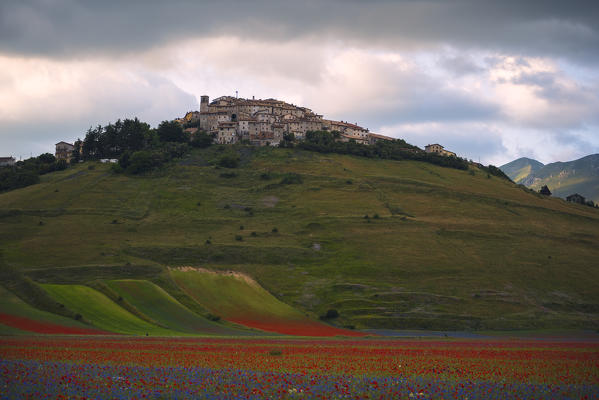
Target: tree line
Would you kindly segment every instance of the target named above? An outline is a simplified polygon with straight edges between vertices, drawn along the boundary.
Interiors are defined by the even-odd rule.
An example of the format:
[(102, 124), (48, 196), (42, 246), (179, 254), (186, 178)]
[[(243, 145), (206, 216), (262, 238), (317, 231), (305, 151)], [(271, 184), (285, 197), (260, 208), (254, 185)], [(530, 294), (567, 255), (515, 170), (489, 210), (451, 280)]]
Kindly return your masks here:
[(39, 156), (16, 162), (14, 166), (6, 166), (0, 167), (0, 192), (21, 188), (40, 182), (40, 175), (55, 171), (63, 170), (67, 168), (67, 164), (66, 160), (57, 160), (53, 154), (45, 153)]
[[(193, 147), (209, 147), (213, 141), (213, 136), (201, 130), (192, 135), (187, 134), (177, 121), (162, 121), (156, 129), (136, 118), (120, 120), (106, 125), (88, 129), (83, 140), (79, 139), (75, 142), (71, 163), (104, 159), (118, 159), (119, 163), (113, 166), (113, 171), (137, 174), (157, 168), (175, 158), (183, 156)], [(353, 140), (345, 142), (339, 141), (340, 133), (335, 131), (308, 131), (303, 141), (297, 142), (292, 133), (286, 134), (279, 147), (296, 147), (315, 152), (346, 154), (370, 158), (421, 161), (445, 167), (467, 170), (470, 164), (467, 160), (457, 157), (428, 153), (400, 139), (390, 140), (381, 140), (371, 145), (360, 144)], [(66, 168), (68, 164), (63, 160), (56, 160), (52, 154), (47, 153), (17, 163), (14, 167), (0, 167), (0, 191), (12, 190), (39, 182), (39, 176), (45, 173)], [(487, 167), (478, 165), (490, 175), (493, 175), (510, 180), (500, 169), (491, 165)]]
[(135, 118), (131, 119), (119, 120), (115, 123), (88, 129), (84, 139), (76, 141), (72, 162), (106, 159), (118, 159), (120, 163), (113, 169), (117, 172), (125, 172), (137, 174), (156, 168), (176, 157), (180, 157), (189, 151), (191, 147), (207, 147), (212, 143), (213, 137), (202, 131), (198, 131), (195, 135), (191, 136), (184, 131), (182, 126), (177, 121), (163, 121), (154, 130), (150, 125)]
[[(419, 148), (408, 143), (401, 139), (389, 140), (380, 140), (371, 145), (361, 144), (352, 139), (346, 142), (339, 141), (340, 133), (335, 131), (308, 131), (305, 136), (305, 140), (297, 144), (298, 148), (324, 153), (329, 153), (348, 154), (370, 158), (374, 158), (398, 160), (409, 160), (422, 161), (441, 166), (463, 170), (467, 170), (469, 166), (469, 162), (463, 158), (443, 156), (435, 153), (427, 153)], [(289, 147), (294, 146), (292, 137), (284, 137), (282, 144), (283, 147)]]

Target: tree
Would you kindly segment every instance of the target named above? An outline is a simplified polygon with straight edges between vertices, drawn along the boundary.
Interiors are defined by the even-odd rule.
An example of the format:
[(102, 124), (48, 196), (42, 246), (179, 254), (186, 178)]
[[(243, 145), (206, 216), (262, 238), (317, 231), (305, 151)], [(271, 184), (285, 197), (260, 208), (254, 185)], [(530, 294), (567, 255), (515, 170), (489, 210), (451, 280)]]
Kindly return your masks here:
[(164, 121), (159, 124), (157, 131), (159, 137), (161, 142), (186, 142), (187, 138), (184, 133), (182, 127), (178, 122), (174, 121)]
[(546, 196), (551, 196), (551, 194), (552, 194), (547, 185), (545, 185), (540, 189), (539, 193)]
[(37, 157), (40, 162), (44, 164), (50, 164), (55, 162), (56, 160), (55, 156), (50, 153), (43, 153)]
[(72, 152), (70, 163), (74, 164), (78, 163), (81, 159), (81, 155), (83, 143), (81, 139), (77, 139), (74, 144), (74, 148)]
[(127, 173), (137, 174), (149, 171), (162, 164), (162, 160), (159, 154), (155, 152), (142, 150), (137, 152), (133, 153), (129, 159), (129, 163), (126, 169)]
[(200, 131), (198, 130), (194, 136), (190, 144), (194, 147), (203, 148), (208, 147), (212, 144), (213, 140), (213, 136), (209, 134), (204, 131)]

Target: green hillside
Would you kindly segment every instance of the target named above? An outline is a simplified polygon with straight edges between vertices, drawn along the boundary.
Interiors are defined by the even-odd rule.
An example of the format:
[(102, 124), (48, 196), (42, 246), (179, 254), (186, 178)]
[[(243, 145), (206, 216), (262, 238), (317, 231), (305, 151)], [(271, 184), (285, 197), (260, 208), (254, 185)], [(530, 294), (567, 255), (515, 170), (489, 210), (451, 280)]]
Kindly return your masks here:
[[(212, 304), (198, 304), (182, 287), (190, 282), (172, 278), (167, 267), (193, 266), (218, 271), (240, 271), (250, 276), (277, 299), (315, 319), (334, 308), (340, 315), (329, 323), (362, 328), (485, 329), (590, 328), (599, 327), (599, 211), (571, 204), (556, 198), (545, 198), (478, 169), (464, 171), (413, 161), (392, 161), (287, 149), (213, 146), (196, 150), (171, 165), (139, 177), (112, 173), (108, 164), (88, 163), (42, 176), (38, 185), (0, 194), (0, 250), (6, 263), (39, 283), (88, 284), (97, 280), (142, 279), (155, 283), (196, 315)], [(213, 163), (227, 151), (236, 151), (242, 160), (238, 169), (216, 168)], [(82, 296), (64, 303), (73, 311), (89, 302)], [(146, 326), (136, 325), (125, 331), (142, 332)], [(105, 324), (102, 329), (122, 329), (119, 324)]]
[[(533, 160), (525, 159), (519, 159), (500, 167), (511, 179), (532, 189), (538, 191), (542, 186), (547, 185), (554, 196), (565, 198), (570, 195), (576, 193), (583, 195), (587, 200), (591, 200), (595, 202), (599, 202), (599, 154), (594, 154), (569, 162), (557, 162), (544, 165)], [(516, 168), (525, 162), (521, 160), (528, 160), (528, 164), (519, 169)]]
[(263, 330), (286, 334), (313, 336), (353, 335), (353, 332), (332, 328), (322, 323), (311, 320), (304, 314), (275, 298), (252, 279), (246, 275), (232, 272), (226, 273), (217, 273), (201, 269), (181, 268), (171, 270), (172, 276), (182, 289), (214, 314), (233, 322)]
[(44, 284), (43, 287), (57, 300), (84, 316), (95, 326), (106, 331), (127, 334), (143, 334), (147, 333), (153, 335), (174, 335), (173, 331), (151, 324), (128, 312), (101, 293), (89, 287), (81, 285), (68, 285)]
[(11, 292), (0, 286), (0, 334), (18, 334), (27, 332), (63, 334), (75, 333), (77, 334), (98, 332), (90, 326), (70, 318), (39, 310), (26, 303)]
[(116, 280), (107, 282), (108, 286), (116, 292), (143, 314), (173, 330), (182, 332), (200, 334), (233, 335), (241, 335), (250, 333), (231, 328), (228, 328), (197, 315), (181, 304), (163, 289), (155, 284), (148, 281), (127, 279), (128, 280)]
[(499, 168), (511, 178), (515, 183), (520, 183), (529, 177), (533, 175), (545, 165), (536, 160), (523, 157), (518, 159), (504, 165)]

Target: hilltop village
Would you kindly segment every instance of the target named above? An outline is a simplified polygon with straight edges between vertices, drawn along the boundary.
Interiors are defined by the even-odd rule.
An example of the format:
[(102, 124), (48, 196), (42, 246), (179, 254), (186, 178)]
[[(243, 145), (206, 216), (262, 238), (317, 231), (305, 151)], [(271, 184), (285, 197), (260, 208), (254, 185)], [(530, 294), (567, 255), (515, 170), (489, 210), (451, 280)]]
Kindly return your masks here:
[[(336, 142), (353, 142), (365, 145), (371, 145), (379, 141), (394, 142), (394, 138), (370, 132), (368, 128), (344, 121), (329, 120), (307, 108), (298, 106), (276, 99), (247, 99), (229, 96), (221, 96), (210, 102), (208, 95), (202, 95), (200, 103), (200, 111), (188, 111), (184, 117), (173, 120), (180, 124), (190, 141), (200, 132), (205, 132), (211, 136), (214, 143), (221, 144), (232, 144), (240, 142), (258, 146), (277, 146), (285, 139), (295, 141), (305, 141), (307, 131), (327, 131), (335, 134)], [(79, 141), (78, 145), (62, 141), (55, 145), (55, 159), (70, 162), (72, 158), (79, 159), (74, 153), (83, 156), (85, 143)], [(441, 144), (430, 144), (425, 147), (425, 152), (456, 158), (456, 153), (446, 150)], [(8, 165), (15, 160), (9, 157), (0, 159), (3, 164)], [(117, 162), (114, 158), (100, 158), (104, 161)]]
[(307, 108), (293, 105), (280, 100), (272, 99), (261, 100), (240, 98), (224, 96), (209, 102), (209, 96), (201, 96), (200, 111), (190, 111), (182, 118), (176, 120), (186, 127), (187, 132), (192, 135), (199, 130), (207, 132), (213, 136), (216, 143), (223, 144), (230, 144), (242, 141), (248, 141), (254, 145), (269, 145), (276, 146), (283, 140), (284, 136), (292, 134), (295, 140), (304, 140), (307, 131), (332, 131), (339, 132), (339, 141), (348, 141), (352, 140), (362, 144), (371, 144), (379, 140), (395, 140), (390, 137), (370, 133), (368, 129), (348, 122), (329, 120)]

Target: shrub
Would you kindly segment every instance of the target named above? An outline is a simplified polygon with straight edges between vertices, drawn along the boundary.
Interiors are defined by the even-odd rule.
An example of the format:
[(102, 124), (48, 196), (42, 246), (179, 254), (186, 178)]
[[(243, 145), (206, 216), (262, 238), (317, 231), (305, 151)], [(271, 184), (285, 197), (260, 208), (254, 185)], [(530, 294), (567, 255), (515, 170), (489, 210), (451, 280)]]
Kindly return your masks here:
[(339, 316), (339, 312), (335, 309), (329, 309), (325, 314), (320, 317), (320, 319), (325, 320), (338, 318)]
[(280, 182), (280, 184), (286, 185), (293, 184), (300, 184), (304, 183), (302, 178), (299, 174), (295, 173), (287, 173), (289, 174), (285, 174), (285, 175)]
[(218, 160), (217, 165), (221, 167), (228, 168), (237, 168), (239, 164), (240, 160), (239, 156), (237, 154), (233, 153), (226, 153), (221, 156)]
[(209, 313), (206, 317), (211, 321), (217, 322), (220, 321), (221, 317), (220, 316)]
[(272, 229), (272, 233), (278, 233), (278, 229), (279, 228), (275, 227)]
[(235, 240), (238, 241), (243, 241), (243, 237), (240, 235), (235, 235)]
[(198, 131), (194, 136), (190, 144), (194, 147), (200, 148), (204, 148), (208, 147), (212, 144), (213, 140), (213, 136), (203, 131)]

